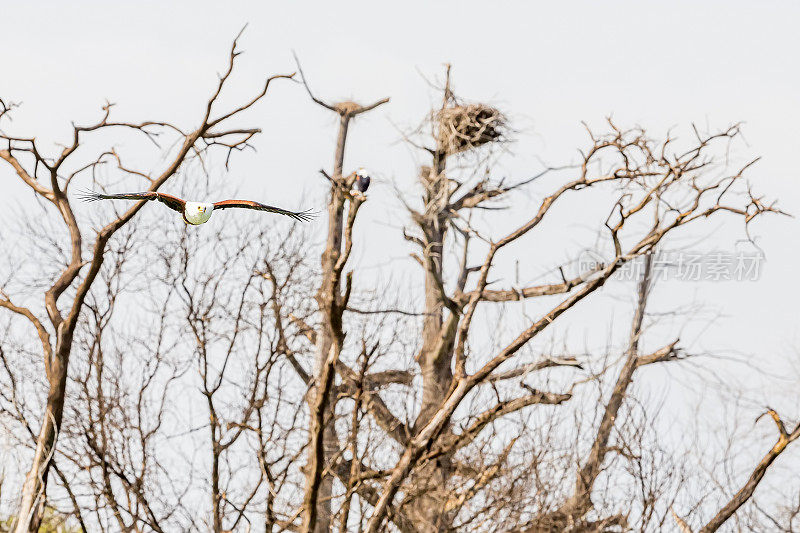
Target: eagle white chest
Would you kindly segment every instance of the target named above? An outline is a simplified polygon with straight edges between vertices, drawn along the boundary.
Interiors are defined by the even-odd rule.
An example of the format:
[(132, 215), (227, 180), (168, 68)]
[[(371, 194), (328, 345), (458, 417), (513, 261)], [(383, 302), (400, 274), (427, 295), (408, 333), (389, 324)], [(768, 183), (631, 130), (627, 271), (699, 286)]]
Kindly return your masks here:
[(195, 202), (187, 202), (185, 203), (184, 214), (184, 219), (188, 224), (197, 225), (205, 223), (209, 220), (214, 208), (213, 204), (209, 203)]

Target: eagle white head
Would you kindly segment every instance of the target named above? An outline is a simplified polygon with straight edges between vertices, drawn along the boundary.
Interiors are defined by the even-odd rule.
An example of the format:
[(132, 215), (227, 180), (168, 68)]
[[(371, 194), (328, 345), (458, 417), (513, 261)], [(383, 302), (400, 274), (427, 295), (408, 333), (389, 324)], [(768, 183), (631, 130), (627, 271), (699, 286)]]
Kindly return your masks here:
[(214, 206), (212, 203), (195, 202), (186, 201), (183, 216), (185, 221), (189, 224), (196, 225), (202, 224), (206, 222), (210, 219)]

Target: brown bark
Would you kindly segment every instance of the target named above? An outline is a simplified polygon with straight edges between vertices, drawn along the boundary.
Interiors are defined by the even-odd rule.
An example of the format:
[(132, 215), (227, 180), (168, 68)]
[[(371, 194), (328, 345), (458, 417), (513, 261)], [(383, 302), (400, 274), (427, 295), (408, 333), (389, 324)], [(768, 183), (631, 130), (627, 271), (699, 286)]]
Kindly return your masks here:
[[(180, 132), (180, 128), (165, 123), (147, 122), (136, 124), (110, 121), (111, 104), (105, 106), (103, 119), (89, 126), (74, 126), (72, 142), (57, 157), (49, 158), (40, 154), (34, 138), (26, 139), (2, 136), (9, 148), (1, 151), (0, 156), (35, 193), (52, 204), (59, 213), (70, 236), (70, 261), (44, 296), (45, 307), (55, 335), (54, 347), (50, 348), (38, 318), (27, 317), (36, 327), (43, 345), (45, 369), (50, 386), (32, 464), (23, 484), (14, 532), (37, 531), (41, 519), (48, 476), (62, 421), (66, 391), (66, 383), (74, 332), (86, 298), (103, 264), (108, 241), (115, 233), (133, 219), (146, 202), (138, 202), (98, 232), (88, 262), (83, 259), (83, 238), (82, 231), (73, 213), (67, 193), (71, 181), (78, 173), (99, 163), (109, 152), (101, 155), (97, 162), (82, 167), (64, 179), (60, 173), (63, 165), (76, 151), (88, 133), (113, 128), (124, 128), (140, 131), (149, 137), (153, 134), (149, 129), (158, 127)], [(265, 95), (273, 79), (292, 76), (275, 76), (268, 79), (260, 93), (234, 110), (212, 117), (214, 105), (233, 69), (236, 56), (237, 37), (232, 46), (227, 69), (207, 103), (200, 125), (197, 129), (183, 135), (183, 143), (165, 170), (155, 178), (149, 178), (149, 190), (155, 191), (174, 175), (199, 141), (205, 142), (205, 149), (218, 144), (230, 152), (243, 145), (260, 130), (238, 128), (229, 130), (215, 129), (227, 119), (249, 108)], [(60, 298), (77, 280), (77, 288), (64, 316), (59, 305)], [(26, 154), (35, 158), (33, 170), (27, 170), (16, 154)], [(13, 309), (9, 299), (3, 295), (2, 306), (20, 314), (27, 314)], [(38, 179), (37, 172), (49, 177), (49, 188)], [(147, 172), (128, 172), (141, 177), (149, 176)], [(82, 280), (80, 274), (88, 264)]]
[(777, 442), (763, 457), (753, 471), (746, 482), (706, 525), (700, 529), (698, 533), (712, 533), (718, 529), (743, 505), (750, 499), (770, 466), (791, 442), (800, 438), (800, 424), (789, 434), (778, 414), (773, 410), (769, 410), (768, 413), (775, 423), (779, 432), (779, 436)]
[(605, 409), (588, 457), (578, 473), (572, 496), (555, 514), (566, 523), (579, 522), (592, 506), (591, 496), (594, 483), (601, 471), (608, 449), (608, 443), (616, 423), (619, 411), (627, 395), (627, 391), (633, 380), (633, 375), (638, 366), (637, 362), (639, 358), (638, 350), (650, 287), (653, 253), (645, 255), (644, 271), (638, 287), (638, 301), (634, 314), (625, 360)]
[(326, 177), (330, 183), (328, 203), (328, 230), (325, 248), (321, 257), (322, 280), (316, 296), (320, 317), (319, 331), (312, 337), (316, 340), (313, 386), (308, 395), (310, 414), (308, 460), (305, 468), (306, 484), (303, 501), (303, 532), (330, 532), (333, 517), (331, 507), (334, 476), (330, 460), (341, 447), (332, 422), (335, 405), (331, 400), (331, 391), (345, 336), (342, 325), (343, 314), (348, 302), (352, 285), (352, 272), (345, 277), (345, 288), (342, 287), (342, 274), (352, 248), (352, 234), (357, 212), (365, 198), (350, 193), (356, 175), (343, 176), (345, 151), (350, 120), (389, 101), (383, 99), (365, 107), (354, 103), (328, 104), (313, 95), (300, 68), (302, 80), (309, 95), (314, 102), (339, 115), (339, 126), (333, 164), (333, 173)]
[[(781, 212), (772, 204), (767, 205), (752, 195), (742, 203), (730, 203), (732, 186), (739, 182), (750, 163), (730, 175), (701, 182), (692, 175), (708, 164), (704, 152), (717, 139), (724, 141), (738, 135), (736, 127), (708, 137), (698, 136), (696, 148), (677, 156), (668, 156), (669, 139), (656, 150), (641, 130), (621, 130), (609, 121), (612, 131), (603, 137), (591, 136), (594, 145), (584, 154), (578, 177), (544, 198), (532, 218), (497, 240), (487, 239), (488, 251), (480, 268), (469, 267), (464, 259), (456, 287), (469, 298), (456, 297), (457, 305), (445, 293), (437, 265), (438, 254), (425, 252), (437, 249), (430, 239), (442, 236), (429, 207), (434, 197), (428, 195), (424, 214), (411, 211), (413, 218), (423, 230), (423, 237), (405, 236), (424, 249), (419, 261), (426, 270), (426, 289), (434, 288), (425, 295), (439, 306), (449, 308), (450, 314), (439, 320), (437, 312), (426, 320), (427, 331), (440, 333), (439, 338), (423, 337), (423, 352), (419, 355), (420, 366), (436, 361), (439, 355), (451, 352), (455, 370), (438, 406), (427, 407), (423, 397), (423, 410), (413, 434), (384, 484), (366, 528), (369, 533), (379, 531), (397, 493), (417, 493), (419, 474), (432, 467), (427, 452), (444, 435), (448, 435), (451, 418), (461, 403), (474, 388), (491, 381), (495, 371), (562, 315), (602, 286), (621, 266), (638, 257), (652, 252), (667, 233), (722, 212), (738, 215), (746, 224), (765, 212)], [(466, 345), (475, 312), (487, 288), (492, 265), (500, 250), (523, 237), (539, 225), (559, 198), (570, 192), (615, 182), (637, 193), (621, 195), (613, 206), (605, 223), (614, 253), (608, 264), (599, 266), (573, 288), (567, 281), (554, 292), (567, 291), (572, 294), (528, 327), (471, 375), (465, 372)], [(619, 378), (618, 390), (605, 416), (610, 420), (618, 410), (634, 369), (646, 362), (656, 362), (675, 358), (674, 344), (640, 361), (629, 356)], [(593, 460), (586, 469), (590, 479), (602, 462), (610, 429), (608, 421), (602, 426)], [(592, 163), (609, 150), (618, 157), (616, 167), (595, 176), (589, 175)], [(620, 236), (630, 219), (650, 225), (635, 239), (626, 238), (625, 247)], [(479, 272), (478, 279), (469, 292), (463, 291), (469, 272)], [(684, 176), (690, 174), (691, 196), (686, 198)], [(440, 527), (440, 514), (423, 527)], [(670, 207), (673, 195), (680, 198), (681, 209)], [(428, 366), (426, 374), (437, 379), (436, 366)], [(638, 338), (634, 334), (629, 355), (636, 352)], [(436, 175), (432, 175), (429, 190), (436, 191)], [(431, 386), (429, 399), (441, 391)], [(551, 292), (547, 289), (532, 291), (532, 295)], [(458, 221), (465, 224), (468, 217), (461, 214)], [(492, 196), (477, 192), (483, 200)], [(611, 517), (610, 521), (619, 524), (619, 517)], [(474, 208), (480, 203), (464, 202)], [(490, 298), (497, 293), (486, 293)]]

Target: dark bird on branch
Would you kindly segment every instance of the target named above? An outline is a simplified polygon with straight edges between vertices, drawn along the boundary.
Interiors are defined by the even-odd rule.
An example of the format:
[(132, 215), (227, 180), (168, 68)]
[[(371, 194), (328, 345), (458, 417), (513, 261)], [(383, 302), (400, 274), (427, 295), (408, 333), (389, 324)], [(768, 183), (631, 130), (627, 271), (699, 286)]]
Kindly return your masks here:
[(358, 191), (362, 193), (362, 194), (366, 192), (369, 187), (371, 179), (366, 170), (362, 167), (357, 170), (356, 173), (357, 178), (355, 184)]
[(314, 215), (309, 211), (295, 212), (249, 200), (227, 200), (211, 203), (187, 201), (165, 193), (152, 191), (114, 194), (109, 195), (97, 193), (93, 191), (88, 191), (79, 196), (85, 201), (93, 201), (114, 199), (159, 201), (174, 211), (181, 213), (185, 223), (193, 225), (199, 225), (208, 221), (213, 211), (222, 209), (237, 208), (250, 209), (269, 212), (287, 216), (299, 221), (310, 221)]

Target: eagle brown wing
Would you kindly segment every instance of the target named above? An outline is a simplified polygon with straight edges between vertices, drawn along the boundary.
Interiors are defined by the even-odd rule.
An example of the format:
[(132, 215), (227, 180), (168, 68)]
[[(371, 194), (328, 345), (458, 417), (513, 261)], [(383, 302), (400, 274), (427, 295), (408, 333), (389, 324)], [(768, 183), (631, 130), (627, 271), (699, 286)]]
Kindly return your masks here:
[(258, 202), (246, 200), (225, 200), (213, 204), (215, 210), (219, 209), (236, 208), (250, 209), (275, 213), (287, 216), (300, 221), (308, 221), (313, 218), (313, 214), (309, 210), (300, 212), (286, 210), (278, 207), (262, 204)]
[(143, 200), (150, 201), (157, 200), (164, 204), (168, 207), (183, 214), (185, 206), (185, 201), (176, 197), (165, 193), (153, 191), (148, 191), (132, 193), (102, 194), (92, 191), (87, 191), (79, 196), (85, 201), (94, 201), (112, 199)]

